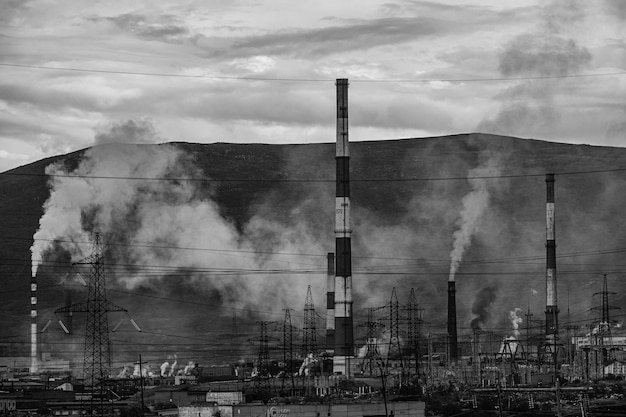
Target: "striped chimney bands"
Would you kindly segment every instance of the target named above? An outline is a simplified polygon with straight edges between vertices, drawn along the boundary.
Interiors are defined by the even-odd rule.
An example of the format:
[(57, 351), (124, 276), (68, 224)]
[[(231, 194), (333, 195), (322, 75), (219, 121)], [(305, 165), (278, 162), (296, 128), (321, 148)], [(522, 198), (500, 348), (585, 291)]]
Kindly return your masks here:
[(36, 274), (32, 274), (31, 281), (31, 310), (30, 314), (31, 320), (30, 338), (31, 348), (31, 356), (30, 373), (34, 374), (38, 372), (37, 347), (37, 287)]
[(348, 79), (336, 79), (337, 101), (337, 127), (336, 150), (336, 194), (335, 217), (336, 266), (335, 271), (335, 342), (333, 372), (350, 376), (350, 359), (353, 355), (354, 345), (352, 307), (351, 246), (349, 157), (348, 140)]
[(554, 186), (555, 181), (554, 174), (546, 174), (547, 195), (546, 210), (546, 251), (547, 266), (546, 273), (546, 335), (548, 339), (556, 338), (558, 334), (558, 318), (557, 295), (556, 258), (555, 227), (555, 209)]
[(335, 329), (335, 267), (335, 260), (334, 253), (327, 253), (327, 305), (326, 328), (326, 351), (333, 351), (334, 347)]

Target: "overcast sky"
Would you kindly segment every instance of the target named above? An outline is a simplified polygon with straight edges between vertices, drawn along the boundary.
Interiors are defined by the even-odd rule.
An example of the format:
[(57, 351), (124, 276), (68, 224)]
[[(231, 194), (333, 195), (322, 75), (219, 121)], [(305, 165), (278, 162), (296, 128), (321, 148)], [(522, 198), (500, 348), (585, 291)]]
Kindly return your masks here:
[(0, 171), (47, 157), (106, 142), (134, 142), (153, 143), (170, 141), (296, 143), (335, 141), (335, 78), (350, 78), (350, 140), (355, 141), (419, 137), (481, 131), (552, 141), (617, 146), (626, 144), (626, 0), (529, 0), (359, 1), (165, 0), (105, 1), (63, 0), (1, 0), (0, 36)]

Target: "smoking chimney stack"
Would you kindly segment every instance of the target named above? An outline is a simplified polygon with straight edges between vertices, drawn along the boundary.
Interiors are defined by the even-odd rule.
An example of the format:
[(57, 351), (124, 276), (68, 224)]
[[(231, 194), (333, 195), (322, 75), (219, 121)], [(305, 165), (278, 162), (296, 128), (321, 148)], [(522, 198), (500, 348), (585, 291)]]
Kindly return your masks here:
[(334, 253), (327, 253), (327, 305), (326, 328), (326, 350), (331, 352), (334, 350), (335, 336), (335, 260)]
[(448, 280), (448, 326), (449, 346), (449, 350), (450, 360), (454, 361), (458, 360), (457, 322), (456, 317), (455, 284), (455, 280)]
[(31, 321), (30, 325), (31, 325), (30, 333), (31, 343), (31, 356), (30, 373), (34, 374), (38, 372), (38, 356), (37, 325), (37, 286), (36, 273), (33, 273), (31, 277), (31, 309), (30, 313)]
[(547, 193), (546, 212), (546, 221), (547, 239), (546, 243), (547, 255), (546, 284), (546, 335), (549, 342), (554, 342), (558, 335), (558, 318), (557, 295), (556, 258), (555, 227), (555, 208), (554, 187), (555, 179), (554, 174), (546, 174)]
[(348, 79), (336, 79), (337, 111), (336, 168), (335, 236), (336, 246), (335, 254), (336, 258), (335, 279), (335, 343), (333, 371), (351, 377), (350, 366), (350, 359), (353, 355), (354, 350), (352, 307), (351, 249), (349, 156), (348, 143)]

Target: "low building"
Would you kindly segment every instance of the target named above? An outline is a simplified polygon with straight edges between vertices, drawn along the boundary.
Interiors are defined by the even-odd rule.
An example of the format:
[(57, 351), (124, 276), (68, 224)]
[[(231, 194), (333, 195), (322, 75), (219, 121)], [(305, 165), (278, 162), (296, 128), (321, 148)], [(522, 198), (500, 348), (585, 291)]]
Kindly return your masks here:
[(335, 404), (331, 403), (323, 404), (254, 404), (220, 405), (214, 402), (179, 407), (179, 417), (213, 417), (217, 415), (224, 417), (317, 417), (321, 416), (328, 417), (338, 416), (345, 417), (380, 417), (385, 415), (419, 417), (425, 417), (425, 403), (421, 401), (405, 401), (401, 402), (390, 402), (386, 404), (379, 402), (374, 403), (368, 402)]

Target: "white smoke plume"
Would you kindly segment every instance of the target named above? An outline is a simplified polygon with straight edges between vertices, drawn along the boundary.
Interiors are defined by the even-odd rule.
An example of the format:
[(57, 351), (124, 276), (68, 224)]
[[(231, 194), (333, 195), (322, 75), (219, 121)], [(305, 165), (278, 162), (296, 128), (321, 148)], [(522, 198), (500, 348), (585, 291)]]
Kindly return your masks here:
[(449, 272), (449, 281), (454, 281), (456, 273), (462, 261), (464, 255), (466, 251), (471, 244), (473, 236), (479, 227), (481, 218), (489, 204), (493, 181), (497, 181), (497, 179), (490, 179), (484, 177), (493, 177), (501, 174), (501, 155), (497, 153), (484, 152), (480, 155), (483, 160), (480, 166), (472, 169), (468, 172), (469, 181), (472, 187), (472, 191), (465, 196), (462, 201), (462, 208), (458, 222), (457, 221), (458, 228), (453, 235), (454, 239), (452, 251), (450, 253), (451, 262)]
[[(111, 144), (88, 149), (76, 167), (68, 168), (63, 162), (47, 167), (46, 173), (52, 176), (50, 182), (51, 194), (44, 206), (44, 212), (31, 249), (34, 275), (47, 250), (62, 248), (70, 254), (72, 261), (78, 261), (90, 254), (94, 232), (99, 232), (104, 243), (113, 244), (107, 247), (107, 264), (116, 266), (106, 278), (128, 289), (143, 287), (161, 290), (165, 284), (218, 295), (219, 303), (231, 307), (229, 313), (254, 307), (262, 311), (279, 310), (289, 302), (303, 299), (307, 286), (306, 280), (294, 280), (294, 275), (263, 274), (263, 270), (283, 270), (289, 266), (295, 267), (303, 261), (282, 255), (261, 255), (257, 246), (262, 236), (273, 235), (272, 246), (261, 247), (264, 252), (281, 253), (325, 253), (308, 232), (306, 220), (298, 223), (297, 227), (288, 228), (272, 220), (253, 217), (242, 233), (221, 215), (208, 184), (183, 180), (151, 180), (151, 178), (178, 178), (205, 179), (204, 175), (194, 164), (190, 157), (173, 145), (150, 146)], [(140, 265), (152, 267), (150, 272), (140, 269)]]
[(513, 335), (516, 339), (519, 338), (520, 333), (519, 328), (520, 324), (523, 323), (523, 319), (518, 314), (522, 311), (521, 309), (517, 307), (510, 311), (509, 312), (509, 319), (511, 323), (513, 331)]

